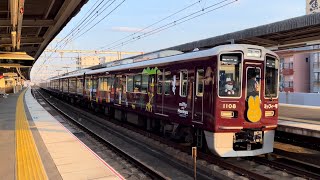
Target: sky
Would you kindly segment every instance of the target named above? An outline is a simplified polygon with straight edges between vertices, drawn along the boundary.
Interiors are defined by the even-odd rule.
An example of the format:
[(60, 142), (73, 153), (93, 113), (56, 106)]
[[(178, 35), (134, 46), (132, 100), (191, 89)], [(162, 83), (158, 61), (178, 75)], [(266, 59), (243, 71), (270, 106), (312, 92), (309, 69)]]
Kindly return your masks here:
[[(101, 5), (107, 2), (107, 0), (90, 0), (83, 7), (79, 13), (75, 16), (49, 45), (48, 49), (72, 49), (95, 50), (131, 51), (136, 52), (148, 52), (194, 41), (254, 27), (279, 21), (300, 16), (305, 15), (305, 8), (306, 4), (305, 0), (223, 0), (182, 0), (114, 0), (114, 3), (104, 11), (96, 9), (94, 15), (88, 17), (96, 17), (95, 21), (91, 19), (91, 24), (77, 30), (71, 31), (83, 18), (87, 17), (94, 4), (98, 4), (103, 1)], [(31, 79), (39, 79), (39, 74), (45, 74), (44, 77), (58, 75), (57, 69), (61, 69), (60, 74), (66, 71), (66, 68), (61, 68), (62, 64), (71, 64), (75, 62), (74, 60), (69, 60), (65, 57), (76, 55), (62, 54), (63, 58), (59, 54), (43, 53), (36, 63), (31, 72)], [(144, 33), (150, 34), (156, 31), (158, 27), (166, 25), (173, 25), (175, 20), (177, 25), (133, 42), (126, 44), (126, 40), (132, 40), (133, 37), (143, 37)], [(208, 13), (180, 24), (181, 18), (202, 10)], [(190, 7), (147, 29), (143, 30), (146, 27), (190, 5)], [(110, 13), (108, 16), (86, 33), (80, 35), (108, 13)], [(209, 12), (207, 11), (228, 3), (232, 3), (225, 6)], [(65, 40), (69, 38), (73, 41), (66, 43), (60, 40)], [(119, 40), (134, 33), (129, 39)], [(211, 6), (222, 1), (225, 2), (217, 6)], [(111, 13), (109, 12), (118, 5), (117, 9)], [(71, 33), (73, 37), (67, 35)], [(122, 41), (125, 45), (121, 46)], [(116, 41), (118, 43), (110, 44)], [(45, 79), (41, 76), (41, 80)], [(72, 67), (69, 71), (73, 70)]]

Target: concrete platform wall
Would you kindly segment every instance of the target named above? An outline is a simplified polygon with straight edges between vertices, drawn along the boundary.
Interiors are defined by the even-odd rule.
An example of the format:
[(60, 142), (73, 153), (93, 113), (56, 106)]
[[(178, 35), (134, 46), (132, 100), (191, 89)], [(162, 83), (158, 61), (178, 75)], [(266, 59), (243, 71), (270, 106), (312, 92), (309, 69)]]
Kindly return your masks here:
[(279, 97), (279, 101), (280, 103), (291, 104), (299, 105), (312, 106), (320, 106), (320, 93), (285, 93), (281, 92)]

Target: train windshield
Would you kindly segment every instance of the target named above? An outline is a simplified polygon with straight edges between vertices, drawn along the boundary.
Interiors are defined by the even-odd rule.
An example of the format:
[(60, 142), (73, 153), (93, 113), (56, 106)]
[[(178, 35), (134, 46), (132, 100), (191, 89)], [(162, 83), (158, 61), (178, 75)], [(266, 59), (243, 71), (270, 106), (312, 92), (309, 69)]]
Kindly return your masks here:
[(220, 60), (219, 81), (219, 96), (222, 97), (240, 97), (241, 93), (241, 77), (240, 77), (242, 58), (241, 60), (242, 55), (239, 53), (235, 53), (233, 54), (223, 54), (220, 56)]
[(271, 57), (267, 57), (266, 61), (266, 65), (265, 82), (265, 97), (268, 98), (273, 98), (277, 97), (278, 93), (278, 65), (279, 67), (278, 62), (275, 58)]

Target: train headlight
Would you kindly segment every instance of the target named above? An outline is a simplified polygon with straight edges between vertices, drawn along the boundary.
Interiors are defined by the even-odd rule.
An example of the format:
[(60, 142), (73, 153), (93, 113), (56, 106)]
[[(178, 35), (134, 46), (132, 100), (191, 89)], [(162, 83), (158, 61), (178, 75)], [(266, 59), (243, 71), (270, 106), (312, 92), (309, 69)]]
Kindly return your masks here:
[(234, 112), (232, 111), (221, 111), (221, 117), (224, 118), (230, 118), (234, 117)]
[(259, 49), (248, 49), (247, 54), (248, 57), (255, 57), (260, 58), (261, 56), (261, 50)]
[(265, 111), (265, 117), (270, 117), (274, 116), (275, 112), (273, 111)]

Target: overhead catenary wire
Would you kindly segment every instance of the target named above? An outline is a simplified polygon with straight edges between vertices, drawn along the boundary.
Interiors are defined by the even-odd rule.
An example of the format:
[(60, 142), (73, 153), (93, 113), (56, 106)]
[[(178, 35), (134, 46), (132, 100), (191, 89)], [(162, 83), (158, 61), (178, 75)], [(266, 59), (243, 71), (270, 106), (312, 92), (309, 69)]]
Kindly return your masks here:
[(157, 24), (158, 24), (163, 21), (168, 19), (186, 10), (196, 5), (202, 1), (204, 0), (199, 0), (194, 3), (187, 6), (171, 14), (170, 15), (163, 18), (159, 20), (154, 23), (151, 24), (144, 28), (143, 28), (140, 30), (124, 37), (111, 43), (104, 46), (98, 49), (102, 49), (116, 43), (129, 37), (133, 36), (138, 33), (141, 32), (142, 32)]
[[(118, 8), (127, 0), (124, 0), (122, 1), (114, 8), (102, 18), (92, 26), (83, 33), (76, 37), (77, 38), (78, 38), (89, 31), (99, 23), (107, 17)], [(43, 62), (40, 68), (41, 69), (45, 62), (49, 59), (50, 59), (53, 54), (53, 51)], [(107, 7), (105, 7), (99, 15), (103, 12), (115, 2), (117, 0), (113, 0)], [(63, 45), (64, 45), (64, 47), (67, 45), (68, 41), (71, 41), (70, 39), (68, 40), (67, 39)], [(55, 47), (54, 48), (54, 49), (58, 49), (58, 44), (60, 43), (57, 43)], [(106, 1), (108, 2), (104, 4), (104, 5), (111, 1), (112, 0)], [(102, 6), (102, 7), (98, 9), (100, 10), (105, 6)], [(102, 4), (100, 3), (97, 7)], [(96, 9), (95, 7), (94, 11)], [(96, 19), (95, 17), (94, 19)], [(92, 20), (91, 22), (93, 22)], [(83, 29), (85, 29), (84, 27)], [(61, 46), (60, 47), (61, 49)]]
[(89, 31), (93, 28), (103, 20), (106, 18), (122, 5), (126, 0), (122, 0), (121, 2), (108, 13), (102, 18), (97, 22), (94, 24), (88, 29), (84, 32), (77, 36), (72, 40), (74, 40), (80, 37)]
[[(87, 17), (86, 20), (81, 23), (82, 26), (79, 26), (74, 33), (74, 31), (70, 31), (72, 32), (68, 34), (72, 35), (68, 37), (64, 43), (64, 44), (61, 45), (60, 48), (65, 44), (66, 44), (71, 41), (75, 34), (78, 34), (85, 30), (87, 26), (88, 27), (91, 24), (104, 12), (117, 0), (109, 0), (105, 2), (99, 9), (95, 10), (96, 8), (91, 12), (90, 16)], [(109, 4), (107, 3), (112, 2)], [(100, 3), (99, 5), (101, 5)]]
[(111, 50), (117, 48), (117, 47), (121, 47), (132, 42), (134, 42), (143, 38), (147, 37), (165, 30), (177, 25), (178, 25), (191, 20), (198, 17), (206, 14), (221, 8), (236, 2), (237, 0), (229, 1), (231, 0), (224, 0), (197, 11), (183, 17), (161, 26), (157, 28), (152, 30), (153, 31), (145, 32), (144, 34), (136, 36), (130, 39), (117, 44), (108, 48), (107, 49), (107, 50)]
[(68, 36), (72, 34), (72, 32), (73, 32), (78, 29), (79, 29), (79, 28), (93, 13), (103, 2), (103, 0), (101, 0), (101, 1), (96, 7), (96, 4), (100, 1), (96, 1), (94, 4), (81, 19), (77, 24), (77, 25), (73, 27), (70, 31), (60, 42), (62, 42), (66, 39), (67, 39)]
[[(103, 0), (97, 5), (96, 5), (98, 1), (94, 4), (86, 14), (74, 28), (61, 40), (58, 42), (54, 48), (55, 49), (61, 48), (64, 44), (64, 48), (70, 40), (68, 37), (69, 36), (73, 34), (71, 33), (75, 33), (74, 31), (78, 30), (78, 31), (82, 29), (83, 27), (83, 23), (91, 22), (93, 22), (89, 20), (92, 20), (92, 16), (93, 18), (95, 14), (94, 12), (96, 11), (99, 12), (104, 6), (108, 4), (111, 0), (106, 1), (103, 5), (102, 3), (104, 2)], [(52, 55), (54, 53), (51, 53), (48, 57), (47, 59), (49, 59)], [(97, 15), (100, 15), (106, 8), (99, 14)], [(62, 44), (59, 46), (60, 43), (64, 43)], [(100, 8), (98, 7), (101, 6)], [(94, 21), (95, 18), (93, 19)], [(100, 9), (97, 9), (98, 8)]]

